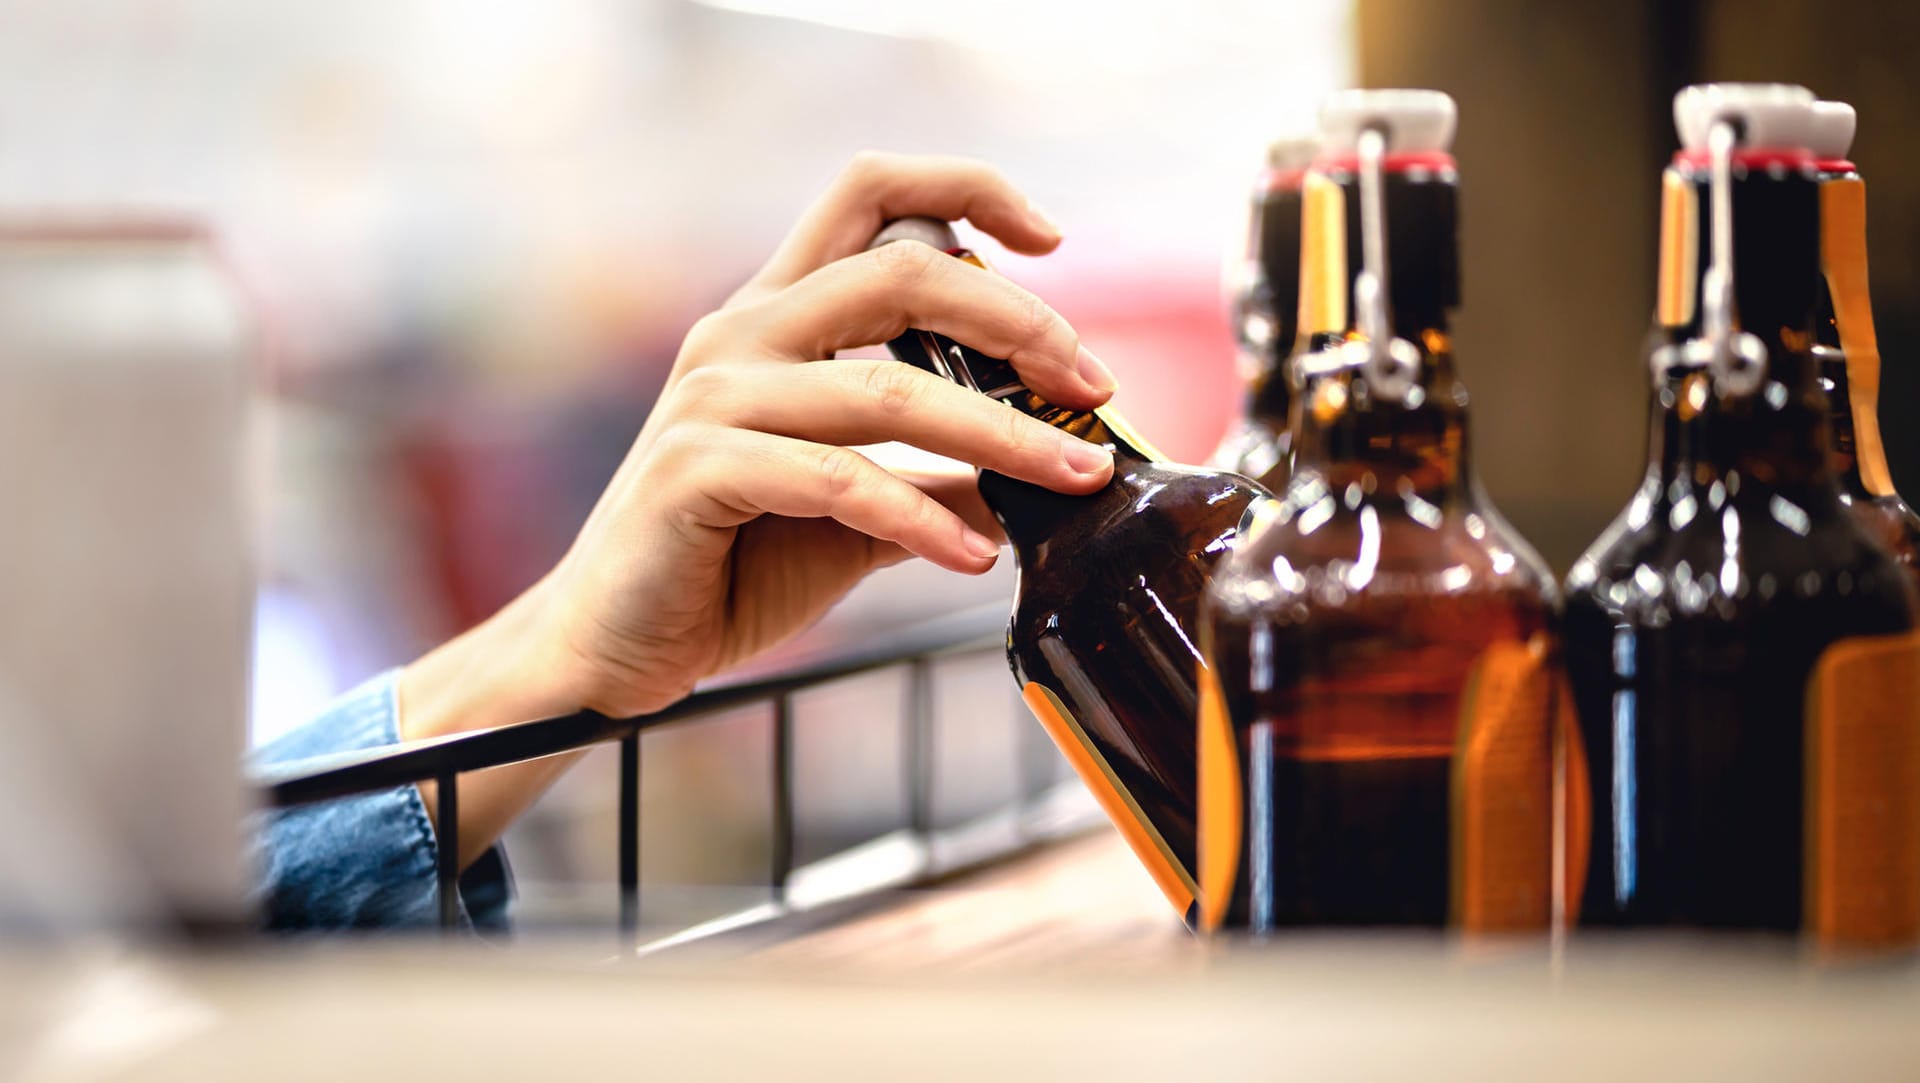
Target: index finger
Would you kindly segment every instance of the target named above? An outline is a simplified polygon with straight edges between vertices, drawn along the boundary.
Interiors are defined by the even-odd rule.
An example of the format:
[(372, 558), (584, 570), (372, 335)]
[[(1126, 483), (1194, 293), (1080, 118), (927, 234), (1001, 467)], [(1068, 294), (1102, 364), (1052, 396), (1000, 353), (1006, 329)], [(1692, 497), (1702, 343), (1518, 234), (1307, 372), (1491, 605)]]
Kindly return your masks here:
[(761, 292), (781, 289), (836, 260), (862, 252), (885, 223), (899, 217), (928, 216), (950, 221), (964, 218), (1015, 252), (1037, 255), (1052, 251), (1061, 241), (1060, 229), (996, 168), (972, 159), (864, 152), (856, 156), (801, 219), (743, 292)]
[(890, 341), (911, 327), (938, 333), (1010, 363), (1029, 388), (1049, 401), (1068, 408), (1091, 409), (1109, 400), (1115, 387), (1113, 376), (1056, 311), (1006, 278), (916, 241), (896, 241), (822, 267), (787, 289), (734, 311), (734, 318), (761, 328), (755, 337), (791, 361), (830, 356), (841, 349)]

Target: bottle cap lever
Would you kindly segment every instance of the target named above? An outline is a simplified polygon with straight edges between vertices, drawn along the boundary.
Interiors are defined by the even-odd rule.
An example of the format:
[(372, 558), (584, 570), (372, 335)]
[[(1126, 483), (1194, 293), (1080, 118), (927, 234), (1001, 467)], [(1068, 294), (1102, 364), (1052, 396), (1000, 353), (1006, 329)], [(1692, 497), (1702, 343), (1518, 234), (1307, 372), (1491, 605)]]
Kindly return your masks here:
[(1383, 163), (1388, 139), (1384, 128), (1377, 123), (1364, 128), (1357, 137), (1362, 244), (1362, 266), (1353, 283), (1356, 323), (1365, 340), (1345, 346), (1341, 352), (1365, 374), (1369, 393), (1389, 401), (1402, 401), (1417, 384), (1421, 362), (1419, 350), (1408, 341), (1395, 337), (1390, 318), (1389, 276), (1385, 221)]
[(1722, 115), (1713, 121), (1706, 138), (1711, 166), (1710, 191), (1712, 243), (1709, 266), (1702, 279), (1702, 329), (1708, 352), (1707, 363), (1720, 392), (1741, 397), (1755, 392), (1764, 380), (1767, 354), (1764, 346), (1754, 334), (1735, 330), (1733, 230), (1731, 159), (1739, 137), (1733, 120)]

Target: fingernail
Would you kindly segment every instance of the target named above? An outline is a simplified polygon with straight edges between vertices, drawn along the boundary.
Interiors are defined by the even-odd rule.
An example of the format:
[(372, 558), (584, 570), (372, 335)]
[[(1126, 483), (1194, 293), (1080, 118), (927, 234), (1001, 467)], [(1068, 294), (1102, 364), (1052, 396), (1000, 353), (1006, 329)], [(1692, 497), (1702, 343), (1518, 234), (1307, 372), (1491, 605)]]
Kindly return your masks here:
[(1000, 548), (996, 542), (969, 528), (965, 530), (963, 537), (963, 544), (969, 553), (979, 559), (988, 559), (997, 556)]
[(1036, 204), (1030, 202), (1027, 209), (1030, 216), (1044, 229), (1055, 237), (1063, 237), (1063, 232), (1056, 221), (1043, 209)]
[(1078, 350), (1076, 368), (1078, 375), (1086, 382), (1098, 390), (1110, 393), (1117, 389), (1117, 381), (1110, 369), (1082, 344)]
[(1103, 473), (1110, 467), (1112, 460), (1111, 454), (1105, 447), (1078, 438), (1070, 437), (1064, 442), (1063, 455), (1066, 463), (1073, 472), (1082, 475), (1097, 475)]

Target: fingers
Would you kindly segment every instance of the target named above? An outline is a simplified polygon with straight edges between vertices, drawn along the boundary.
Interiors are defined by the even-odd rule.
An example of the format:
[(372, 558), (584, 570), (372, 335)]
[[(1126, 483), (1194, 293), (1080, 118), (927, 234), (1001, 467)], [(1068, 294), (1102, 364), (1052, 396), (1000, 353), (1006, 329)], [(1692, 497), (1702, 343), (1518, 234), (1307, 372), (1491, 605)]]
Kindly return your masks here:
[(919, 463), (895, 465), (880, 454), (869, 454), (870, 459), (908, 482), (957, 515), (969, 526), (983, 535), (998, 541), (1005, 541), (1004, 531), (993, 515), (980, 491), (976, 472), (962, 463), (947, 461), (938, 466)]
[(755, 336), (793, 360), (832, 356), (836, 350), (885, 342), (912, 327), (941, 333), (991, 356), (1008, 360), (1028, 385), (1046, 400), (1071, 408), (1093, 408), (1109, 399), (1116, 384), (1109, 370), (1080, 341), (1072, 326), (1039, 298), (1003, 277), (915, 242), (901, 241), (836, 261), (787, 288), (729, 316), (743, 322)]
[(679, 430), (677, 448), (664, 463), (680, 485), (689, 486), (682, 505), (695, 525), (713, 528), (735, 527), (766, 513), (800, 519), (829, 517), (858, 532), (899, 547), (954, 571), (977, 575), (992, 566), (998, 554), (998, 544), (968, 527), (958, 516), (909, 483), (885, 471), (855, 451), (758, 432), (688, 424)]
[(780, 289), (831, 262), (863, 251), (884, 223), (893, 218), (914, 215), (967, 220), (1014, 251), (1037, 255), (1052, 251), (1062, 239), (1058, 227), (994, 167), (964, 158), (911, 156), (868, 152), (857, 155), (802, 218), (749, 286), (749, 292), (758, 293)]
[(744, 372), (737, 367), (713, 368), (691, 375), (678, 394), (689, 396), (688, 409), (721, 424), (826, 444), (855, 445), (897, 441), (1065, 493), (1089, 493), (1108, 482), (1114, 465), (1107, 449), (1057, 429), (976, 392), (899, 362), (847, 359), (800, 365), (761, 363)]
[[(970, 527), (982, 535), (1003, 544), (1006, 540), (1004, 531), (985, 502), (979, 488), (977, 472), (966, 464), (932, 455), (896, 443), (857, 449), (877, 465), (914, 486), (957, 515)], [(887, 567), (911, 558), (912, 554), (893, 543), (875, 541), (871, 553), (873, 568)]]

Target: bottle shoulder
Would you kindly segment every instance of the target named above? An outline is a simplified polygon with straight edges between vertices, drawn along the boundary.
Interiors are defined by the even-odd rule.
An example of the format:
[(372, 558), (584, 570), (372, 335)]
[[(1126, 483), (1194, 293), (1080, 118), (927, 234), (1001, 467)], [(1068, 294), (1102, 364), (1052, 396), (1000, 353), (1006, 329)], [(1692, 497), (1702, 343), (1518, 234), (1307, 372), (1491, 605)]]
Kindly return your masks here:
[(1772, 619), (1798, 620), (1817, 610), (1843, 634), (1846, 621), (1858, 620), (1864, 630), (1893, 630), (1913, 627), (1916, 600), (1907, 572), (1840, 507), (1828, 508), (1818, 498), (1797, 502), (1785, 494), (1754, 489), (1742, 499), (1702, 500), (1687, 496), (1654, 509), (1656, 513), (1629, 523), (1625, 512), (1575, 564), (1565, 584), (1568, 613), (1596, 612), (1612, 621), (1658, 625), (1690, 619), (1739, 624)]
[(1644, 477), (1627, 503), (1574, 562), (1565, 583), (1569, 596), (1590, 589), (1597, 583), (1627, 574), (1657, 553), (1670, 532), (1667, 525), (1673, 501), (1668, 487), (1657, 476)]
[(1910, 565), (1920, 561), (1920, 516), (1897, 493), (1881, 496), (1854, 496), (1846, 501), (1856, 522), (1873, 538), (1896, 557), (1897, 562)]
[(1085, 497), (1035, 496), (1057, 503), (1064, 509), (1039, 536), (1019, 538), (1016, 545), (1021, 571), (1017, 609), (1043, 611), (1071, 603), (1093, 583), (1154, 581), (1168, 577), (1205, 576), (1231, 549), (1238, 532), (1254, 507), (1272, 502), (1273, 496), (1256, 482), (1232, 472), (1138, 459), (1119, 462), (1114, 481), (1101, 491)]
[(1558, 603), (1557, 583), (1543, 560), (1489, 503), (1466, 498), (1443, 505), (1403, 494), (1338, 494), (1316, 491), (1310, 484), (1294, 487), (1240, 544), (1216, 580), (1214, 596), (1222, 608), (1288, 606), (1301, 601), (1318, 606), (1426, 598), (1499, 598), (1516, 607), (1552, 610)]
[(1224, 523), (1235, 532), (1254, 507), (1275, 503), (1275, 494), (1253, 478), (1234, 470), (1142, 459), (1117, 464), (1115, 481), (1109, 486), (1100, 522), (1111, 530), (1165, 530), (1186, 535), (1211, 535)]

